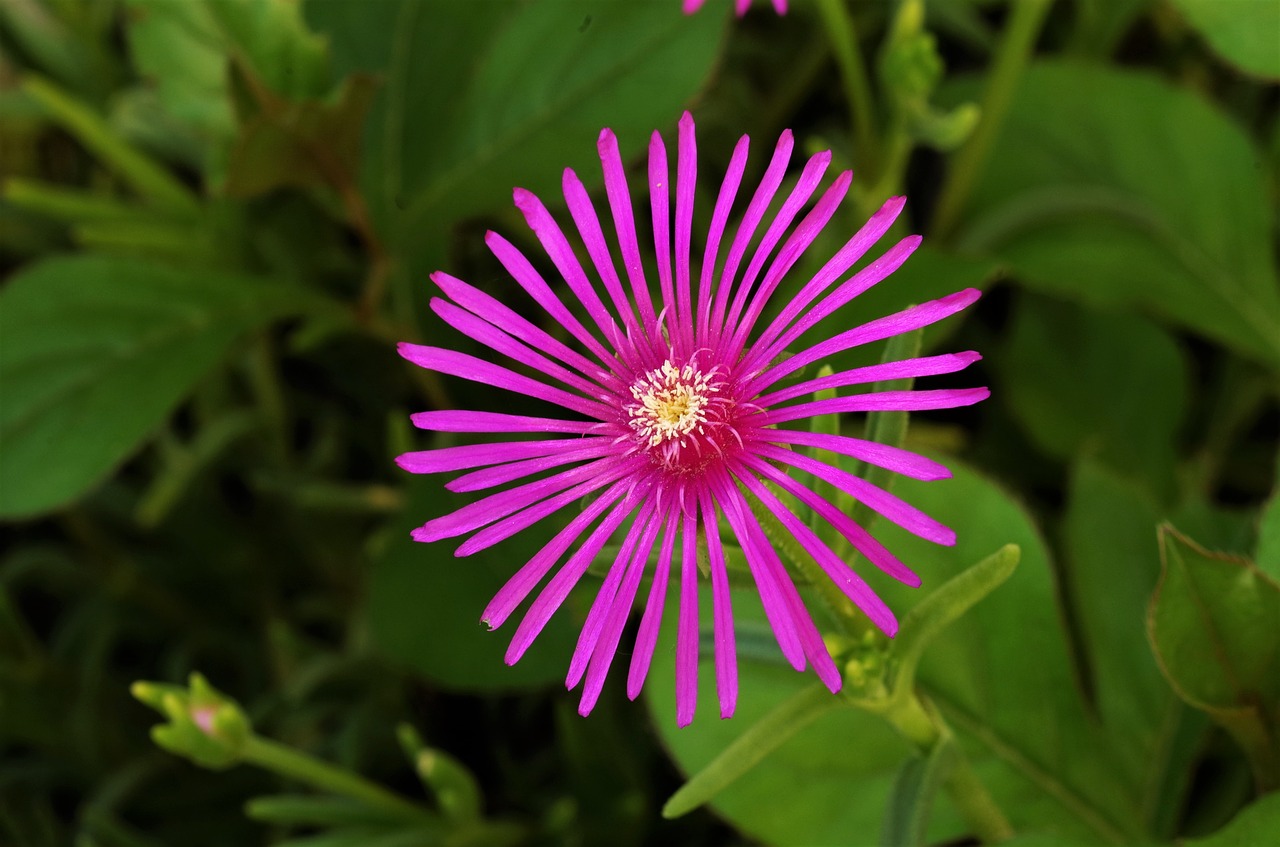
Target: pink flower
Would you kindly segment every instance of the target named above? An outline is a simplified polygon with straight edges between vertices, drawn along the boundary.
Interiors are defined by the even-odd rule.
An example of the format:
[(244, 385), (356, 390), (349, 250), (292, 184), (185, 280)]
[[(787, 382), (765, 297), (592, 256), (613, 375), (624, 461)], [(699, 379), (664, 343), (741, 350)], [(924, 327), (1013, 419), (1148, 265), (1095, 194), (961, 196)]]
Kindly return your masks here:
[[(691, 14), (699, 10), (702, 6), (705, 0), (684, 0), (683, 7), (684, 14)], [(751, 0), (735, 0), (735, 7), (736, 13), (739, 17), (744, 16), (751, 3)], [(778, 15), (786, 14), (787, 10), (787, 0), (771, 0)]]
[(454, 491), (475, 491), (520, 482), (424, 524), (412, 536), (423, 543), (469, 534), (456, 555), (476, 553), (588, 497), (591, 501), (497, 593), (481, 617), (492, 629), (501, 625), (568, 554), (517, 626), (505, 660), (516, 663), (610, 539), (620, 533), (621, 547), (591, 608), (569, 666), (570, 689), (586, 678), (579, 712), (588, 714), (600, 692), (653, 550), (659, 553), (629, 669), (627, 692), (634, 699), (647, 675), (671, 581), (679, 584), (676, 687), (679, 725), (689, 724), (695, 709), (698, 648), (698, 539), (705, 538), (714, 611), (715, 667), (722, 718), (733, 714), (737, 693), (734, 629), (722, 536), (726, 531), (741, 546), (782, 653), (798, 671), (808, 664), (834, 693), (842, 679), (797, 591), (749, 504), (749, 497), (777, 518), (848, 597), (891, 637), (898, 627), (892, 611), (774, 493), (780, 488), (827, 520), (874, 565), (913, 587), (920, 580), (870, 534), (787, 472), (793, 468), (827, 481), (906, 529), (939, 544), (954, 544), (955, 533), (896, 497), (835, 466), (811, 459), (803, 448), (822, 448), (923, 480), (950, 476), (941, 464), (903, 450), (855, 438), (778, 426), (829, 413), (950, 408), (987, 398), (987, 388), (880, 392), (813, 401), (814, 391), (958, 371), (980, 358), (976, 352), (927, 356), (785, 383), (781, 381), (842, 351), (926, 326), (964, 309), (980, 295), (971, 288), (844, 331), (780, 358), (819, 322), (900, 267), (921, 241), (910, 235), (831, 291), (833, 285), (891, 227), (906, 199), (891, 198), (770, 321), (760, 321), (768, 299), (834, 213), (850, 186), (851, 173), (841, 173), (797, 226), (790, 228), (820, 183), (831, 157), (827, 151), (811, 157), (748, 261), (749, 248), (784, 177), (794, 143), (785, 131), (731, 241), (722, 238), (747, 162), (748, 138), (739, 139), (715, 204), (697, 279), (691, 254), (697, 160), (693, 118), (686, 112), (679, 123), (673, 246), (667, 152), (660, 134), (652, 134), (648, 171), (660, 300), (655, 303), (643, 268), (630, 195), (615, 135), (603, 130), (597, 145), (626, 281), (618, 274), (593, 203), (575, 173), (564, 171), (564, 200), (604, 290), (589, 277), (562, 230), (536, 196), (516, 188), (514, 199), (576, 303), (573, 310), (514, 246), (493, 231), (485, 237), (490, 250), (534, 302), (586, 352), (575, 349), (476, 287), (441, 272), (431, 277), (447, 298), (431, 300), (434, 312), (455, 329), (538, 377), (449, 349), (404, 343), (400, 354), (419, 366), (545, 401), (568, 416), (533, 417), (507, 413), (444, 410), (416, 413), (413, 423), (425, 430), (541, 437), (406, 453), (396, 461), (415, 474), (470, 470), (445, 486)]

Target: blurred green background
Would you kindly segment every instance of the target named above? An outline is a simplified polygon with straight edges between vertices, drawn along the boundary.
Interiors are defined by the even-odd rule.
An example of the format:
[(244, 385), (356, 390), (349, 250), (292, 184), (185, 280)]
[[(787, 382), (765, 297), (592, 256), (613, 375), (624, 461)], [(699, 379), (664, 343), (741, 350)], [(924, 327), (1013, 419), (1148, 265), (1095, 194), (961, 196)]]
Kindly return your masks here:
[[(683, 108), (697, 119), (701, 182), (695, 233), (705, 233), (719, 178), (740, 134), (754, 140), (746, 183), (759, 177), (778, 132), (791, 127), (801, 151), (833, 150), (835, 167), (856, 172), (851, 197), (777, 296), (785, 300), (892, 193), (910, 197), (896, 236), (923, 232), (926, 243), (902, 270), (832, 319), (844, 327), (971, 285), (988, 292), (975, 308), (924, 338), (926, 347), (983, 352), (978, 368), (926, 387), (990, 384), (994, 397), (977, 408), (914, 417), (907, 446), (944, 455), (956, 480), (894, 489), (959, 531), (959, 547), (942, 551), (887, 527), (875, 532), (932, 586), (1011, 541), (1023, 546), (1019, 572), (930, 655), (921, 683), (949, 717), (1016, 828), (1079, 842), (1160, 843), (1215, 832), (1257, 793), (1249, 762), (1229, 736), (1173, 694), (1146, 642), (1146, 609), (1162, 566), (1156, 528), (1165, 520), (1206, 549), (1250, 557), (1270, 579), (1280, 578), (1280, 519), (1273, 495), (1280, 428), (1280, 288), (1276, 268), (1276, 165), (1280, 155), (1280, 3), (1269, 0), (795, 0), (784, 18), (763, 2), (739, 20), (722, 1), (686, 18), (677, 0), (0, 0), (0, 540), (0, 845), (43, 845), (525, 843), (529, 844), (873, 844), (904, 742), (870, 717), (850, 709), (817, 722), (718, 799), (715, 808), (667, 821), (659, 809), (680, 782), (806, 680), (749, 657), (761, 617), (742, 599), (743, 700), (734, 721), (719, 722), (706, 687), (693, 728), (674, 731), (671, 658), (660, 651), (645, 699), (628, 703), (616, 678), (586, 721), (560, 683), (599, 577), (591, 576), (518, 666), (501, 663), (508, 637), (477, 624), (488, 597), (555, 529), (544, 525), (470, 559), (408, 540), (409, 529), (462, 503), (435, 479), (407, 479), (392, 457), (432, 445), (407, 416), (428, 407), (510, 409), (511, 398), (417, 371), (395, 356), (397, 340), (468, 348), (428, 310), (429, 272), (442, 268), (523, 309), (527, 306), (482, 242), (493, 228), (534, 258), (539, 248), (509, 200), (514, 185), (535, 191), (567, 222), (557, 195), (563, 167), (600, 189), (595, 140), (602, 126), (616, 131), (636, 191), (651, 130), (671, 138)], [(147, 733), (156, 716), (129, 695), (135, 679), (182, 682), (194, 670), (242, 704), (258, 732), (418, 798), (424, 791), (396, 739), (402, 722), (475, 775), (491, 831), (444, 824), (438, 838), (339, 828), (243, 807), (294, 785), (249, 766), (211, 772), (156, 748)], [(966, 832), (942, 799), (928, 837), (943, 842)], [(879, 349), (845, 354), (837, 366), (879, 357)], [(902, 612), (918, 598), (883, 586)], [(427, 803), (448, 810), (449, 778)]]

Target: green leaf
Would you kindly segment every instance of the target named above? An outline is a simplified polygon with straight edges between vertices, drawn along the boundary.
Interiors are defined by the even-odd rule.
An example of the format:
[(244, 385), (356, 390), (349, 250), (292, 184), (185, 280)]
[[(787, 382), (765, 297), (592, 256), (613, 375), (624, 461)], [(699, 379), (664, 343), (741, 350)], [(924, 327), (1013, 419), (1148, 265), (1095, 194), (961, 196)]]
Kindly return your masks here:
[(220, 36), (230, 56), (252, 72), (272, 92), (287, 99), (296, 100), (320, 97), (330, 88), (330, 71), (326, 38), (310, 30), (302, 16), (299, 0), (206, 0)]
[(1182, 704), (1166, 683), (1145, 641), (1144, 615), (1161, 570), (1156, 529), (1161, 515), (1148, 492), (1095, 460), (1078, 461), (1071, 476), (1064, 530), (1066, 556), (1065, 587), (1080, 631), (1098, 712), (1111, 740), (1116, 764), (1128, 784), (1144, 786), (1142, 806), (1149, 831), (1170, 837), (1183, 805), (1183, 796), (1205, 722)]
[(217, 22), (209, 3), (176, 3), (165, 0), (126, 0), (126, 33), (133, 65), (145, 82), (153, 88), (160, 107), (181, 126), (189, 128), (198, 140), (201, 163), (205, 171), (216, 179), (225, 165), (225, 147), (235, 133), (235, 118), (228, 85), (228, 59), (226, 46), (217, 35)]
[(245, 804), (245, 814), (251, 819), (279, 825), (292, 826), (304, 825), (332, 827), (362, 825), (371, 826), (401, 824), (403, 819), (355, 798), (333, 795), (306, 795), (285, 794), (255, 797)]
[(1173, 4), (1219, 56), (1249, 74), (1273, 80), (1280, 79), (1280, 4), (1263, 0), (1173, 0)]
[(503, 657), (516, 621), (510, 621), (502, 632), (489, 632), (480, 622), (480, 615), (498, 589), (551, 537), (552, 529), (546, 522), (519, 533), (515, 537), (463, 560), (452, 555), (458, 539), (426, 544), (411, 540), (410, 529), (456, 509), (475, 498), (446, 492), (440, 477), (425, 477), (411, 483), (404, 513), (392, 526), (390, 542), (375, 564), (369, 584), (368, 623), (374, 643), (384, 654), (450, 688), (466, 691), (498, 691), (544, 685), (563, 679), (578, 634), (563, 613), (554, 617), (523, 658), (515, 666), (506, 666)]
[(385, 95), (375, 108), (364, 154), (366, 193), (402, 255), (420, 257), (424, 231), (507, 204), (514, 186), (526, 187), (554, 206), (563, 168), (574, 167), (589, 186), (601, 181), (595, 141), (604, 126), (615, 130), (625, 158), (645, 148), (652, 130), (671, 126), (685, 103), (701, 88), (719, 51), (725, 19), (713, 13), (686, 17), (669, 4), (586, 0), (552, 3), (483, 2), (460, 3), (443, 0), (399, 3), (393, 26), (395, 40), (387, 52), (370, 36), (392, 11), (383, 3), (370, 20), (367, 5), (332, 1), (309, 4), (308, 17), (333, 40), (335, 54), (350, 63), (339, 68), (386, 71)]
[[(1273, 212), (1257, 170), (1262, 157), (1242, 130), (1197, 97), (1149, 75), (1072, 62), (1041, 62), (1027, 69), (992, 152), (991, 161), (971, 199), (957, 243), (966, 250), (1005, 258), (1025, 284), (1097, 307), (1134, 307), (1156, 313), (1274, 367), (1280, 367), (1280, 294), (1271, 242)], [(952, 91), (956, 101), (968, 98), (965, 85)]]
[(1280, 489), (1271, 496), (1263, 508), (1259, 525), (1258, 540), (1255, 558), (1256, 565), (1275, 580), (1280, 582)]
[(880, 843), (886, 847), (914, 847), (925, 844), (927, 827), (934, 800), (954, 762), (957, 752), (955, 741), (950, 737), (945, 737), (925, 756), (915, 755), (905, 760), (894, 781), (881, 830)]
[(331, 100), (310, 99), (294, 102), (273, 99), (259, 104), (256, 113), (245, 121), (230, 156), (224, 189), (230, 196), (247, 197), (262, 194), (283, 186), (309, 187), (325, 185), (354, 190), (364, 118), (376, 87), (372, 76), (361, 74), (348, 77)]
[(1208, 552), (1166, 524), (1159, 532), (1163, 565), (1161, 580), (1153, 596), (1147, 620), (1149, 640), (1168, 681), (1185, 701), (1202, 710), (1229, 731), (1249, 756), (1261, 790), (1280, 788), (1280, 738), (1274, 733), (1280, 714), (1280, 621), (1280, 585), (1246, 559)]
[(1253, 847), (1274, 842), (1280, 830), (1280, 793), (1272, 793), (1260, 798), (1244, 809), (1228, 824), (1212, 835), (1183, 842), (1186, 847)]
[[(1050, 828), (1086, 839), (1125, 839), (1137, 820), (1135, 788), (1117, 782), (1109, 754), (1074, 695), (1074, 679), (1064, 635), (1057, 625), (1056, 590), (1044, 544), (1025, 512), (1007, 494), (972, 471), (949, 460), (955, 479), (929, 483), (899, 479), (894, 492), (959, 530), (956, 548), (941, 548), (883, 524), (878, 530), (887, 546), (924, 577), (924, 590), (910, 590), (863, 566), (858, 572), (903, 615), (963, 568), (1010, 542), (1022, 548), (1022, 563), (999, 589), (962, 616), (924, 654), (917, 679), (920, 692), (941, 709), (982, 779), (1017, 830)], [(879, 718), (857, 709), (838, 709), (819, 717), (714, 798), (715, 809), (751, 836), (776, 845), (856, 843), (879, 830), (891, 787), (910, 746)], [(812, 682), (777, 658), (771, 662), (741, 661), (739, 706), (733, 721), (708, 720), (706, 711), (684, 730), (674, 727), (674, 651), (669, 640), (657, 649), (646, 694), (659, 734), (683, 771), (697, 773), (772, 709)], [(734, 592), (733, 607), (739, 633), (767, 639), (767, 624), (754, 591)], [(938, 801), (927, 836), (934, 842), (960, 837), (967, 829), (945, 796)], [(699, 703), (715, 704), (713, 657), (704, 655), (699, 674)], [(702, 619), (709, 622), (709, 603)]]
[[(1118, 471), (1140, 475), (1156, 493), (1172, 496), (1176, 437), (1186, 410), (1188, 377), (1186, 359), (1169, 334), (1154, 324), (1132, 315), (1099, 314), (1059, 301), (1029, 295), (1018, 300), (1005, 354), (999, 358), (1005, 392), (1014, 414), (1037, 446), (1057, 459), (1069, 460), (1081, 453), (1096, 457)], [(1099, 403), (1106, 405), (1106, 414), (1098, 414)]]
[(48, 259), (15, 275), (0, 294), (0, 429), (0, 516), (33, 516), (66, 504), (99, 482), (146, 439), (206, 372), (225, 357), (238, 337), (285, 315), (328, 308), (318, 297), (303, 290), (251, 277), (187, 269), (181, 270), (130, 260), (85, 257)]
[(890, 646), (891, 674), (890, 685), (895, 693), (914, 689), (917, 665), (926, 649), (943, 631), (1014, 574), (1022, 553), (1016, 544), (1008, 544), (960, 573), (923, 598), (903, 619), (899, 633)]

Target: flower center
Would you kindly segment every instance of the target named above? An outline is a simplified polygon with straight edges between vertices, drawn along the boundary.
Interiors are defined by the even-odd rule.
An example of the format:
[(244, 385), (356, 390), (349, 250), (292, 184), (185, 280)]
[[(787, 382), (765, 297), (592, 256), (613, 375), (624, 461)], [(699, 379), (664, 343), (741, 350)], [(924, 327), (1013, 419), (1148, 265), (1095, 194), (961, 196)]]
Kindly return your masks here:
[(710, 383), (714, 374), (704, 374), (690, 364), (678, 369), (668, 360), (662, 366), (643, 375), (630, 389), (635, 402), (626, 408), (631, 428), (651, 447), (656, 447), (667, 441), (678, 441), (691, 434), (700, 431), (707, 422), (706, 410), (711, 397), (720, 389)]
[(726, 381), (716, 368), (704, 372), (691, 362), (680, 366), (668, 359), (663, 365), (642, 375), (630, 388), (633, 401), (624, 408), (626, 422), (636, 437), (638, 449), (645, 449), (657, 463), (672, 471), (689, 472), (701, 467), (714, 456), (723, 455), (726, 439), (737, 441), (735, 434), (728, 434), (733, 401), (725, 392)]

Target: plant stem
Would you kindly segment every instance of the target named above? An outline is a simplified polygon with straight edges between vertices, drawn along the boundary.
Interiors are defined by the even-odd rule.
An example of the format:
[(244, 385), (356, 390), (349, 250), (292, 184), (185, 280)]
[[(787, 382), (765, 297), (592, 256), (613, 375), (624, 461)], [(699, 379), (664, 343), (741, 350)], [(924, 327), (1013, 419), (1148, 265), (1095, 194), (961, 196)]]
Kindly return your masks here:
[(980, 105), (981, 111), (977, 127), (953, 160), (939, 197), (932, 224), (934, 236), (945, 236), (949, 234), (971, 190), (981, 175), (996, 135), (1002, 124), (1021, 75), (1029, 58), (1052, 0), (1016, 0), (1012, 4), (1012, 13), (994, 60), (993, 67)]
[(834, 53), (849, 104), (856, 163), (868, 173), (874, 173), (878, 156), (875, 128), (875, 104), (865, 64), (861, 53), (853, 20), (842, 0), (819, 0), (817, 6)]
[(244, 760), (276, 773), (308, 784), (317, 788), (357, 799), (402, 818), (417, 820), (431, 817), (427, 810), (357, 775), (273, 741), (256, 736), (250, 736), (243, 749)]
[[(957, 810), (980, 839), (988, 844), (1013, 838), (1014, 830), (974, 771), (966, 756), (957, 747), (955, 758), (944, 783), (946, 790)], [(929, 708), (912, 692), (903, 697), (897, 697), (884, 713), (887, 720), (904, 736), (926, 755), (936, 746), (952, 735), (940, 714)]]

